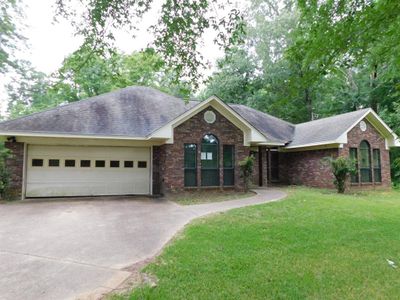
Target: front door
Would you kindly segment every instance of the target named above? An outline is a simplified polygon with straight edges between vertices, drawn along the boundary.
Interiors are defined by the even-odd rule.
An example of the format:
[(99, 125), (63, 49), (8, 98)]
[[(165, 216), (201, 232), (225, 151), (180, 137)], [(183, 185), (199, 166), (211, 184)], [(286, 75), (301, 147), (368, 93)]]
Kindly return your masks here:
[(219, 144), (218, 140), (213, 134), (208, 134), (203, 137), (201, 147), (201, 186), (220, 186), (219, 165)]

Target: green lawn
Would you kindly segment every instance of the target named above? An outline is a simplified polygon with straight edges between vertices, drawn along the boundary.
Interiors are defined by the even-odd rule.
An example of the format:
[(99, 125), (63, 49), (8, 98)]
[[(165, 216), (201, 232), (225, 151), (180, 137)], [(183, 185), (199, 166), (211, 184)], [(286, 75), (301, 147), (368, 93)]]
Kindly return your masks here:
[[(240, 209), (198, 220), (188, 226), (171, 245), (167, 247), (156, 261), (145, 268), (143, 271), (154, 275), (159, 279), (157, 287), (151, 288), (145, 286), (137, 289), (127, 298), (132, 299), (312, 299), (390, 299), (400, 298), (400, 192), (374, 192), (355, 195), (337, 195), (329, 191), (300, 188), (289, 189), (290, 196), (283, 201)], [(399, 264), (399, 268), (395, 269), (389, 266), (386, 259), (390, 259)]]

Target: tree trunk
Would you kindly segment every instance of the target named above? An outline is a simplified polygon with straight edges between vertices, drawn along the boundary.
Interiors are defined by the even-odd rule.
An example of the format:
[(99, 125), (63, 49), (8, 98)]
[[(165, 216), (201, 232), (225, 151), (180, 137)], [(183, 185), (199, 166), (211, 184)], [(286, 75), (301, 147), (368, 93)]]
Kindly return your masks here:
[(370, 85), (371, 89), (370, 94), (370, 107), (376, 112), (378, 112), (378, 101), (375, 90), (377, 86), (377, 79), (378, 65), (376, 64), (374, 64), (373, 71), (371, 74), (370, 79)]
[(309, 120), (313, 120), (314, 119), (312, 107), (312, 99), (311, 97), (309, 88), (305, 88), (304, 93), (305, 101), (307, 112), (308, 118)]

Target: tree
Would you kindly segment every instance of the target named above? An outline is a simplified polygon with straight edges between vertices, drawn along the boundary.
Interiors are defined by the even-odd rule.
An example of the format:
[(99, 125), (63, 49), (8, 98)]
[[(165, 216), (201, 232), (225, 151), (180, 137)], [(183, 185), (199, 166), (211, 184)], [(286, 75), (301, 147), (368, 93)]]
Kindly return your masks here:
[(251, 105), (251, 102), (255, 101), (255, 91), (260, 89), (256, 65), (254, 58), (247, 53), (245, 49), (236, 48), (231, 50), (229, 54), (218, 62), (218, 70), (213, 74), (201, 96), (202, 98), (206, 98), (212, 95), (215, 95), (230, 103), (234, 103)]
[(17, 66), (17, 62), (13, 57), (14, 50), (16, 50), (19, 41), (24, 40), (24, 39), (20, 33), (17, 24), (17, 19), (21, 16), (20, 1), (18, 0), (2, 0), (0, 3), (0, 73), (6, 72), (10, 67), (14, 68)]
[[(152, 86), (174, 95), (185, 95), (190, 91), (186, 85), (178, 85), (171, 79), (170, 70), (166, 68), (160, 57), (151, 48), (141, 52), (135, 52), (129, 55), (114, 52), (106, 58), (98, 55), (86, 56), (85, 50), (81, 48), (65, 59), (61, 68), (55, 73), (49, 76), (41, 72), (35, 71), (27, 61), (23, 63), (14, 80), (7, 87), (8, 94), (10, 99), (8, 110), (11, 117), (21, 116), (48, 108), (90, 97), (128, 86), (136, 85)], [(87, 62), (82, 60), (88, 58)]]
[(326, 1), (298, 0), (298, 4), (301, 14), (299, 25), (297, 30), (303, 34), (296, 34), (295, 42), (288, 51), (291, 55), (301, 57), (302, 66), (313, 66), (318, 72), (325, 74), (338, 66), (349, 68), (354, 68), (360, 66), (363, 70), (368, 69), (370, 89), (368, 97), (368, 105), (378, 112), (381, 99), (380, 91), (381, 77), (385, 82), (397, 76), (400, 65), (400, 60), (398, 59), (400, 34), (398, 29), (400, 25), (400, 1), (382, 0), (375, 1), (369, 0), (342, 0)]
[(22, 61), (12, 81), (6, 87), (9, 96), (8, 111), (12, 118), (24, 115), (45, 109), (45, 108), (55, 106), (61, 103), (61, 100), (57, 99), (50, 90), (52, 85), (51, 81), (46, 74), (37, 71), (31, 66), (29, 62)]
[[(233, 8), (225, 10), (229, 1), (225, 3), (215, 0), (165, 0), (161, 7), (161, 16), (156, 24), (151, 28), (155, 35), (154, 45), (164, 61), (173, 72), (175, 82), (182, 80), (190, 82), (194, 87), (198, 87), (201, 74), (198, 68), (205, 67), (205, 63), (199, 51), (202, 39), (209, 28), (218, 32), (215, 42), (223, 48), (228, 48), (240, 40), (240, 35), (243, 31), (242, 15), (239, 9)], [(86, 0), (82, 1), (56, 0), (56, 17), (62, 17), (70, 20), (76, 30), (77, 34), (84, 37), (83, 48), (93, 49), (88, 55), (97, 54), (107, 54), (113, 48), (114, 34), (115, 29), (128, 28), (132, 33), (136, 28), (135, 24), (156, 4), (151, 0)]]

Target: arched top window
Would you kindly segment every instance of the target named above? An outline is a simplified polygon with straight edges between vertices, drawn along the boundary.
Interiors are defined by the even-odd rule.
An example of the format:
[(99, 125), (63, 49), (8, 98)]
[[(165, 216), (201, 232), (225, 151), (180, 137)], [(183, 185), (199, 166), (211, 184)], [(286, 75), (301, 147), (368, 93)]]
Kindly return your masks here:
[(212, 134), (207, 134), (203, 137), (202, 142), (202, 144), (207, 144), (209, 145), (213, 144), (217, 145), (218, 144), (218, 140), (217, 137)]
[(362, 141), (361, 141), (360, 145), (360, 149), (366, 149), (364, 150), (370, 149), (370, 145), (369, 145), (368, 141), (364, 140)]
[(363, 140), (360, 144), (359, 148), (360, 152), (360, 168), (361, 182), (372, 182), (371, 167), (371, 156), (370, 145), (367, 141)]

